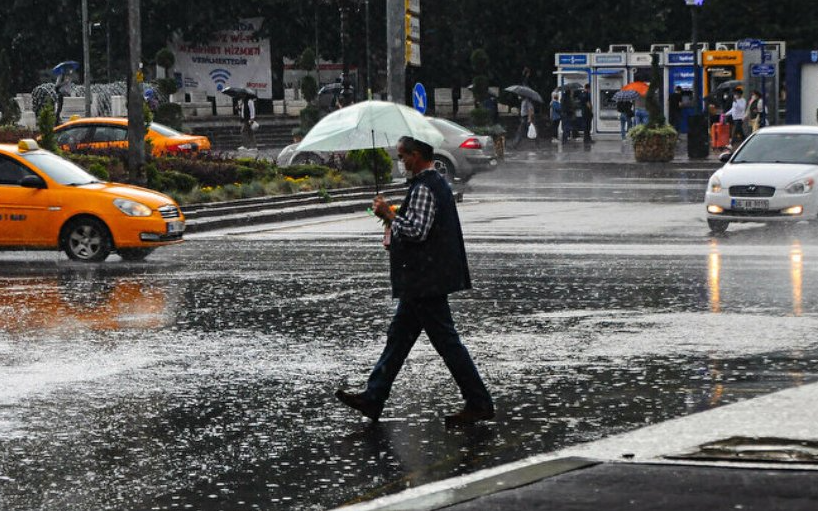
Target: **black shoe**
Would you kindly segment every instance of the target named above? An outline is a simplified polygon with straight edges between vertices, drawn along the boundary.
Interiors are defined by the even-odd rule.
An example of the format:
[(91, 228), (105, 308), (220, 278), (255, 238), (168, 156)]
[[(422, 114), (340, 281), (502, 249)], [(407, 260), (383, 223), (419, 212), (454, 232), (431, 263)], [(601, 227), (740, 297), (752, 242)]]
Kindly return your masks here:
[(495, 417), (495, 412), (493, 408), (481, 410), (466, 408), (457, 413), (448, 415), (445, 418), (446, 429), (451, 428), (474, 425), (476, 423), (483, 420), (489, 420)]
[(365, 416), (374, 421), (378, 421), (383, 407), (363, 397), (363, 394), (357, 394), (351, 393), (341, 390), (337, 390), (335, 394), (336, 398), (344, 404), (359, 411)]

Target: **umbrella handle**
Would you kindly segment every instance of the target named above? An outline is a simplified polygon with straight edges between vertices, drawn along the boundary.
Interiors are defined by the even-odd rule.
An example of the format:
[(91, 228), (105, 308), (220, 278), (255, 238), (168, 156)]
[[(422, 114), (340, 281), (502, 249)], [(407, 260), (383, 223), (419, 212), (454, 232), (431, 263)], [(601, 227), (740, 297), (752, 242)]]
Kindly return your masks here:
[(373, 147), (371, 160), (375, 181), (376, 195), (380, 194), (379, 193), (379, 178), (376, 166), (376, 153), (375, 140), (374, 129), (371, 130), (372, 143)]

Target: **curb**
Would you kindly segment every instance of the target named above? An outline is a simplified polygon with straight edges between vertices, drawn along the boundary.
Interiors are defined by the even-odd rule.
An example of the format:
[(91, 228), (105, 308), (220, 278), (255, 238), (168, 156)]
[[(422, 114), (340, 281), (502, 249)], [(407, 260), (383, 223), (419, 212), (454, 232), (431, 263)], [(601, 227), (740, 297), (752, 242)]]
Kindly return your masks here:
[[(357, 187), (319, 192), (305, 192), (289, 195), (244, 199), (214, 203), (191, 204), (181, 208), (186, 218), (186, 233), (196, 233), (223, 228), (247, 226), (257, 224), (279, 222), (329, 215), (362, 212), (371, 206), (375, 191), (373, 187)], [(391, 201), (402, 200), (405, 194), (406, 185), (402, 183), (386, 185), (379, 192)]]

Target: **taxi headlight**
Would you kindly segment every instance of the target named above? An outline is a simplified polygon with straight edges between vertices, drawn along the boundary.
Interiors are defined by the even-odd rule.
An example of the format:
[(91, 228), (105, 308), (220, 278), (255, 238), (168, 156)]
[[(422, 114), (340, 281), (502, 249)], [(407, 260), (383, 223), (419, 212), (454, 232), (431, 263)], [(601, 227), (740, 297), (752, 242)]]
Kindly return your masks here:
[(786, 192), (792, 194), (802, 194), (811, 192), (814, 186), (814, 180), (811, 178), (805, 178), (794, 182), (788, 185), (785, 189)]
[(125, 214), (129, 216), (142, 217), (146, 217), (152, 214), (152, 209), (143, 204), (127, 199), (115, 199), (113, 202), (116, 207)]
[(721, 193), (722, 188), (721, 183), (718, 177), (712, 177), (709, 184), (709, 188), (711, 193), (717, 193), (715, 194)]

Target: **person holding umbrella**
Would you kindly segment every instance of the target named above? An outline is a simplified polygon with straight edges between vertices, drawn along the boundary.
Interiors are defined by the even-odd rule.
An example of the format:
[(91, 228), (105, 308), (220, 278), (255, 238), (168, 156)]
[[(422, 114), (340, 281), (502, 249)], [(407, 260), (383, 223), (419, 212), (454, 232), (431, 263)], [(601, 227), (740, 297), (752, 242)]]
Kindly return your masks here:
[(66, 61), (60, 63), (52, 69), (52, 73), (57, 75), (55, 83), (55, 90), (57, 97), (57, 101), (55, 107), (55, 119), (59, 123), (64, 100), (64, 97), (71, 95), (71, 90), (74, 76), (73, 73), (79, 67), (79, 63), (75, 61)]
[(436, 351), (440, 354), (458, 386), (466, 406), (459, 412), (446, 416), (446, 427), (466, 426), (495, 416), (493, 401), (466, 347), (462, 343), (455, 328), (448, 300), (448, 294), (472, 288), (461, 227), (452, 191), (445, 179), (435, 169), (433, 147), (420, 139), (404, 136), (399, 139), (397, 148), (399, 161), (410, 175), (408, 192), (398, 212), (394, 211), (380, 194), (373, 201), (373, 210), (389, 227), (392, 241), (389, 245), (392, 295), (399, 300), (395, 314), (388, 329), (386, 345), (369, 377), (365, 392), (353, 393), (338, 389), (335, 395), (343, 403), (374, 421), (379, 419), (395, 379), (421, 331), (425, 331)]
[(516, 94), (520, 97), (521, 101), (520, 114), (520, 125), (514, 139), (511, 144), (512, 148), (516, 148), (520, 143), (524, 136), (534, 139), (536, 144), (539, 145), (536, 130), (534, 123), (535, 116), (534, 101), (541, 103), (543, 102), (542, 97), (534, 90), (524, 85), (514, 85), (506, 88), (505, 90)]

